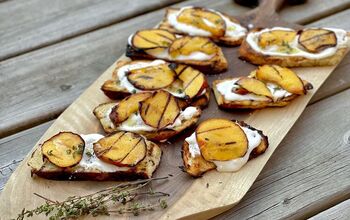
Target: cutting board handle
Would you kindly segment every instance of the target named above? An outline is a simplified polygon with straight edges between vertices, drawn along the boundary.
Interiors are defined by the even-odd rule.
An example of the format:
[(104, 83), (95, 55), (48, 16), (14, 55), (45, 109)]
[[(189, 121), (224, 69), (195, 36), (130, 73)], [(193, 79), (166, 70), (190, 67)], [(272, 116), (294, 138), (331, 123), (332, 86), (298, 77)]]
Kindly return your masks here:
[(256, 8), (239, 17), (239, 18), (243, 25), (249, 28), (249, 29), (260, 28), (280, 26), (289, 27), (297, 29), (301, 29), (303, 27), (299, 25), (286, 22), (281, 19), (278, 14), (278, 10), (288, 1), (286, 0), (259, 0), (259, 6)]
[(258, 10), (257, 14), (262, 16), (266, 15), (270, 15), (278, 13), (277, 12), (282, 6), (286, 0), (259, 0), (259, 3)]

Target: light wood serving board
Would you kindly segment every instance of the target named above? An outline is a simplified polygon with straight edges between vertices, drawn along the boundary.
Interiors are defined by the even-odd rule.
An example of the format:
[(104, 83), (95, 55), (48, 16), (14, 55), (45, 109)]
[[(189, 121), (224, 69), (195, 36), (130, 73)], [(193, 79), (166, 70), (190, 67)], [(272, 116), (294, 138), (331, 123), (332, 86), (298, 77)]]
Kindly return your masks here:
[[(229, 209), (239, 202), (249, 189), (274, 151), (304, 110), (308, 102), (335, 68), (335, 66), (329, 67), (298, 68), (294, 69), (299, 76), (313, 84), (314, 89), (305, 96), (299, 97), (286, 107), (282, 108), (271, 108), (253, 111), (234, 111), (230, 112), (219, 110), (212, 93), (208, 108), (203, 111), (200, 121), (214, 117), (243, 120), (254, 127), (261, 130), (268, 136), (270, 145), (267, 151), (262, 155), (250, 161), (239, 171), (235, 173), (220, 173), (213, 171), (206, 173), (202, 178), (194, 179), (179, 169), (182, 164), (181, 153), (181, 146), (185, 137), (189, 136), (195, 129), (190, 129), (166, 143), (162, 144), (163, 154), (160, 166), (154, 176), (165, 176), (169, 174), (174, 175), (170, 179), (153, 185), (157, 190), (170, 193), (171, 195), (168, 201), (169, 207), (165, 210), (143, 213), (137, 218), (146, 219), (173, 219), (177, 218), (200, 219), (208, 219)], [(0, 219), (8, 219), (15, 218), (24, 207), (28, 209), (34, 208), (43, 203), (43, 199), (33, 196), (34, 191), (54, 200), (62, 200), (72, 195), (84, 195), (117, 183), (115, 182), (67, 181), (53, 181), (30, 176), (30, 168), (26, 165), (30, 152), (9, 179), (0, 197)], [(110, 78), (115, 66), (115, 62), (72, 104), (67, 108), (46, 132), (37, 143), (41, 143), (60, 131), (71, 131), (82, 134), (95, 133), (103, 133), (99, 123), (91, 111), (99, 104), (110, 100), (99, 90), (104, 81)], [(285, 25), (286, 23), (279, 20), (274, 11), (281, 5), (282, 0), (263, 1), (259, 9), (249, 13), (242, 21), (259, 21), (261, 26)], [(228, 71), (219, 75), (207, 76), (211, 84), (212, 80), (235, 76), (246, 75), (256, 67), (238, 59), (237, 54), (237, 48), (223, 48), (226, 57), (230, 65)], [(97, 219), (107, 219), (110, 217), (100, 217)], [(122, 56), (120, 60), (128, 58)], [(39, 219), (36, 215), (35, 219)]]

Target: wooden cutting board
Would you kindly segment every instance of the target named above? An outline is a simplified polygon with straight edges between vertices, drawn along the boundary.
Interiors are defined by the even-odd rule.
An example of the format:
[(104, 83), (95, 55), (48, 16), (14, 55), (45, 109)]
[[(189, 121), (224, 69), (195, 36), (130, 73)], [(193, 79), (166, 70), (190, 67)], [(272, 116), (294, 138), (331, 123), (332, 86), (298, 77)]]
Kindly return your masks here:
[[(161, 144), (163, 151), (163, 156), (160, 166), (154, 176), (161, 176), (174, 175), (170, 179), (153, 185), (157, 190), (170, 193), (171, 195), (168, 201), (169, 207), (165, 210), (143, 213), (137, 218), (144, 219), (170, 219), (186, 217), (188, 219), (208, 219), (229, 209), (239, 202), (249, 189), (274, 151), (304, 110), (308, 102), (335, 68), (335, 66), (328, 67), (298, 68), (293, 69), (300, 76), (313, 84), (314, 89), (305, 96), (299, 97), (286, 107), (282, 108), (271, 108), (253, 111), (223, 111), (218, 108), (212, 93), (209, 107), (203, 111), (200, 121), (214, 117), (242, 120), (256, 128), (262, 130), (268, 136), (270, 144), (268, 149), (264, 154), (249, 162), (239, 171), (235, 173), (220, 173), (213, 171), (206, 173), (202, 178), (194, 179), (179, 169), (182, 164), (181, 153), (181, 146), (185, 138), (194, 132), (194, 128), (189, 129), (181, 135), (174, 138), (168, 143)], [(54, 200), (63, 200), (70, 195), (84, 195), (115, 184), (117, 182), (63, 181), (52, 181), (30, 176), (30, 169), (26, 164), (30, 153), (12, 175), (1, 194), (0, 219), (6, 219), (15, 218), (24, 207), (28, 209), (34, 208), (42, 204), (43, 200), (33, 196), (34, 191)], [(83, 134), (96, 133), (104, 134), (99, 123), (92, 113), (93, 108), (101, 103), (111, 101), (99, 90), (103, 82), (111, 77), (115, 62), (73, 103), (64, 111), (38, 142), (41, 143), (58, 132), (65, 130)], [(252, 24), (256, 27), (287, 26), (297, 28), (301, 26), (286, 23), (278, 18), (276, 11), (282, 4), (283, 0), (264, 0), (257, 9), (253, 10), (240, 18), (246, 25)], [(229, 64), (229, 70), (223, 74), (208, 76), (210, 83), (216, 79), (246, 75), (256, 67), (238, 59), (238, 48), (222, 48)], [(108, 217), (101, 217), (98, 219), (108, 219)], [(124, 55), (121, 59), (127, 59)]]

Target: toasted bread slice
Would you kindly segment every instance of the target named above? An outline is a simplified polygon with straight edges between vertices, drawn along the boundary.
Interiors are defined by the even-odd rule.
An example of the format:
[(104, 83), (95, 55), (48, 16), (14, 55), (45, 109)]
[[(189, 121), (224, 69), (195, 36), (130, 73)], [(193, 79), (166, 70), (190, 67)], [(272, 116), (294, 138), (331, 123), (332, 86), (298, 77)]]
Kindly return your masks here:
[(72, 167), (62, 168), (55, 165), (43, 156), (40, 145), (34, 152), (28, 162), (28, 164), (31, 168), (31, 173), (46, 179), (61, 180), (85, 180), (104, 181), (111, 180), (126, 181), (138, 179), (144, 179), (151, 178), (160, 163), (162, 152), (159, 146), (150, 141), (146, 140), (147, 151), (144, 159), (137, 163), (137, 165), (130, 167), (120, 167), (102, 162), (95, 156), (92, 147), (92, 142), (90, 148), (86, 146), (84, 153), (84, 157), (89, 157), (90, 160), (96, 160), (99, 166), (94, 166), (88, 167), (80, 163)]
[[(151, 48), (149, 49), (139, 48), (133, 45), (132, 44), (132, 39), (136, 33), (131, 35), (126, 49), (126, 56), (132, 59), (160, 59), (171, 62), (184, 64), (189, 65), (200, 71), (204, 73), (211, 74), (215, 74), (223, 72), (228, 69), (228, 64), (226, 59), (220, 47), (214, 44), (210, 39), (203, 37), (178, 36), (173, 43), (166, 47)], [(210, 58), (206, 58), (198, 59), (191, 58), (185, 59), (186, 58), (176, 59), (170, 58), (170, 53), (172, 52), (176, 53), (182, 50), (183, 46), (187, 45), (189, 47), (199, 47), (198, 43), (180, 43), (179, 41), (186, 38), (186, 41), (192, 41), (194, 38), (196, 41), (206, 41), (207, 43), (202, 45), (211, 45), (210, 47), (213, 53), (211, 53)], [(154, 50), (156, 50), (161, 48), (162, 52), (158, 51), (154, 53)], [(200, 51), (195, 50), (190, 53), (198, 52)], [(153, 55), (148, 51), (153, 50)], [(176, 41), (176, 46), (172, 47), (175, 43)], [(185, 53), (189, 53), (188, 52), (187, 48)], [(198, 48), (204, 48), (203, 46)], [(147, 31), (146, 29), (142, 31)], [(169, 49), (174, 48), (171, 50)], [(166, 55), (162, 54), (165, 53)]]
[[(213, 90), (218, 106), (223, 109), (259, 109), (269, 107), (282, 107), (287, 105), (293, 100), (299, 96), (300, 95), (294, 94), (290, 95), (274, 101), (270, 99), (262, 100), (226, 100), (224, 96), (219, 92), (217, 88), (217, 84), (234, 79), (236, 78), (231, 78), (229, 79), (215, 80), (213, 83)], [(308, 81), (303, 81), (305, 91), (310, 90), (313, 88), (311, 83), (307, 82)]]
[[(105, 81), (103, 85), (102, 84), (101, 89), (110, 99), (117, 100), (122, 99), (134, 93), (149, 91), (155, 91), (153, 90), (144, 90), (136, 89), (132, 91), (128, 90), (125, 86), (123, 86), (119, 79), (118, 74), (118, 70), (123, 67), (127, 65), (131, 65), (143, 62), (147, 62), (152, 63), (148, 60), (139, 60), (135, 61), (118, 61), (112, 75), (112, 79)], [(184, 98), (179, 97), (179, 101), (183, 103), (183, 105), (190, 105), (199, 107), (204, 108), (208, 105), (210, 96), (210, 90), (209, 85), (205, 76), (204, 77), (204, 81), (201, 88), (196, 96), (192, 98), (186, 97), (188, 96), (182, 97)], [(166, 63), (170, 65), (170, 63)]]
[[(201, 114), (201, 111), (198, 107), (196, 112), (191, 119), (182, 121), (181, 124), (172, 128), (166, 128), (158, 130), (146, 131), (142, 130), (136, 131), (133, 131), (146, 137), (147, 139), (157, 141), (165, 141), (181, 132), (192, 125), (196, 124)], [(118, 125), (115, 125), (110, 118), (110, 114), (114, 106), (118, 105), (117, 101), (112, 103), (105, 103), (101, 104), (95, 108), (93, 112), (96, 117), (100, 122), (102, 127), (106, 133), (112, 133), (119, 130)]]
[[(240, 23), (237, 19), (233, 17), (223, 13), (219, 13), (214, 11), (210, 9), (210, 11), (215, 13), (219, 15), (220, 17), (224, 17), (231, 22), (236, 24), (237, 25), (241, 26), (242, 30), (245, 34), (236, 36), (230, 36), (226, 35), (218, 37), (213, 36), (209, 37), (214, 41), (218, 43), (230, 46), (237, 46), (241, 44), (244, 38), (247, 31)], [(182, 8), (167, 8), (166, 11), (165, 15), (162, 21), (159, 25), (158, 28), (167, 30), (173, 33), (179, 34), (183, 34), (187, 35), (190, 34), (183, 31), (184, 30), (177, 29), (170, 24), (168, 18), (171, 15), (178, 13), (181, 9)], [(226, 28), (226, 30), (234, 27), (231, 27), (227, 28), (227, 22), (225, 22)], [(200, 8), (198, 9), (202, 9), (204, 8)], [(199, 7), (194, 7), (197, 8)]]
[[(324, 66), (330, 66), (338, 64), (347, 52), (348, 50), (350, 39), (349, 41), (350, 33), (347, 33), (345, 36), (347, 42), (341, 47), (336, 48), (335, 53), (329, 56), (321, 57), (320, 58), (314, 57), (308, 57), (303, 55), (293, 54), (293, 52), (289, 55), (287, 54), (283, 55), (269, 54), (265, 54), (259, 51), (255, 50), (253, 46), (249, 42), (250, 36), (253, 34), (258, 32), (260, 30), (255, 30), (248, 33), (247, 37), (242, 43), (239, 49), (240, 58), (249, 62), (256, 65), (271, 64), (279, 65), (285, 67), (301, 67)], [(318, 53), (308, 53), (314, 55)], [(302, 47), (298, 45), (299, 49)]]
[[(191, 150), (189, 148), (189, 143), (185, 141), (182, 147), (182, 155), (184, 166), (184, 171), (186, 172), (193, 177), (200, 177), (205, 173), (211, 170), (212, 170), (216, 169), (216, 165), (213, 162), (205, 160), (201, 154), (198, 154), (194, 156), (191, 154)], [(262, 139), (260, 144), (253, 150), (251, 152), (248, 159), (252, 159), (264, 153), (268, 147), (268, 137), (263, 134), (263, 132), (252, 127), (241, 121), (237, 121), (233, 120), (235, 122), (241, 126), (241, 127), (245, 127), (257, 132), (261, 135)]]

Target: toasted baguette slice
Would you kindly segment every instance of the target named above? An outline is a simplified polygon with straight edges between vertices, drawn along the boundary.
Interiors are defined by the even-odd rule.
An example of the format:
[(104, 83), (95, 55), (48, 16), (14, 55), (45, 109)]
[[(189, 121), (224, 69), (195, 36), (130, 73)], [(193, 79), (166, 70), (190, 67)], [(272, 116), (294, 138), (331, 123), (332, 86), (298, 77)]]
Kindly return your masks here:
[[(117, 62), (115, 69), (112, 74), (112, 79), (105, 81), (101, 88), (105, 95), (111, 99), (116, 100), (122, 99), (132, 94), (134, 94), (128, 90), (128, 89), (121, 85), (120, 80), (119, 82), (117, 73), (120, 68), (126, 65), (135, 63), (140, 62), (150, 62), (152, 61), (143, 60), (139, 60), (135, 61), (121, 61)], [(205, 82), (204, 82), (200, 91), (196, 96), (191, 99), (185, 98), (179, 98), (179, 101), (184, 105), (188, 105), (197, 106), (201, 108), (205, 108), (208, 105), (210, 96), (210, 89), (206, 77), (205, 78)], [(142, 92), (145, 91), (150, 91), (148, 90), (142, 90)]]
[[(187, 35), (189, 33), (186, 33), (173, 27), (169, 22), (168, 20), (168, 16), (172, 14), (178, 13), (181, 9), (182, 8), (167, 8), (166, 11), (165, 15), (162, 21), (159, 25), (158, 28), (167, 30), (173, 33), (179, 34), (183, 34)], [(235, 37), (225, 36), (227, 35), (220, 37), (210, 37), (212, 40), (218, 43), (230, 46), (237, 46), (241, 44), (245, 36), (245, 35)], [(237, 19), (233, 17), (223, 13), (219, 13), (223, 16), (229, 20), (233, 23), (239, 25), (246, 30), (240, 23)], [(212, 10), (210, 9), (210, 11), (214, 11)]]
[[(205, 160), (202, 155), (197, 155), (193, 157), (190, 152), (189, 145), (190, 144), (185, 141), (182, 147), (182, 155), (184, 166), (183, 170), (193, 177), (200, 177), (205, 173), (211, 170), (212, 170), (216, 169), (216, 165), (213, 162)], [(232, 120), (237, 123), (242, 127), (246, 127), (252, 130), (259, 131), (257, 132), (261, 135), (262, 139), (261, 143), (252, 151), (251, 152), (249, 156), (249, 160), (254, 158), (257, 157), (265, 152), (268, 147), (268, 137), (263, 134), (263, 132), (252, 127), (241, 121), (238, 121)]]
[[(55, 165), (43, 156), (40, 145), (34, 152), (28, 162), (28, 164), (31, 168), (31, 173), (46, 179), (61, 180), (85, 180), (104, 181), (111, 180), (126, 181), (138, 179), (144, 179), (151, 178), (160, 163), (162, 152), (159, 146), (154, 143), (150, 141), (146, 140), (147, 149), (145, 158), (139, 162), (136, 166), (130, 167), (118, 167), (110, 164), (106, 171), (99, 167), (94, 167), (88, 168), (79, 164), (72, 167), (64, 168), (59, 167)], [(93, 160), (99, 160), (94, 154), (91, 147), (90, 151), (89, 151)], [(111, 171), (111, 166), (116, 168)], [(87, 147), (85, 149), (84, 155), (87, 151)]]
[[(293, 100), (299, 96), (299, 95), (295, 94), (285, 97), (276, 101), (268, 100), (238, 100), (234, 101), (230, 100), (226, 100), (224, 96), (217, 90), (217, 84), (218, 84), (225, 81), (233, 79), (232, 77), (231, 79), (215, 80), (213, 83), (213, 90), (218, 106), (223, 109), (259, 109), (269, 107), (282, 107), (287, 105)], [(306, 81), (303, 81), (305, 90), (310, 90), (313, 88), (312, 84)]]
[[(147, 139), (155, 141), (165, 141), (174, 136), (178, 134), (187, 128), (197, 123), (198, 120), (201, 114), (201, 111), (198, 107), (196, 112), (191, 119), (182, 121), (181, 125), (175, 127), (171, 129), (167, 128), (159, 130), (149, 131), (133, 131), (146, 137)], [(106, 133), (110, 133), (121, 130), (112, 122), (110, 118), (110, 114), (112, 110), (112, 108), (118, 104), (119, 103), (113, 102), (109, 102), (111, 103), (105, 103), (101, 104), (95, 108), (93, 112), (96, 117), (100, 122), (103, 129)]]
[[(132, 45), (132, 40), (136, 33), (129, 37), (129, 41), (127, 45), (126, 52), (126, 56), (132, 59), (160, 59), (171, 62), (184, 64), (189, 65), (200, 71), (204, 73), (211, 74), (215, 74), (223, 72), (228, 69), (228, 64), (226, 59), (220, 47), (214, 44), (210, 39), (203, 37), (179, 36), (176, 39), (178, 43), (181, 40), (191, 40), (198, 39), (202, 41), (210, 42), (211, 48), (215, 50), (210, 59), (203, 60), (191, 59), (171, 59), (167, 57), (169, 57), (169, 50), (175, 42), (171, 43), (168, 47), (154, 48), (152, 49), (163, 49), (168, 55), (160, 55), (158, 56), (150, 54), (146, 49), (138, 48)], [(176, 46), (183, 46), (178, 49), (173, 51), (180, 51), (184, 45), (193, 45), (180, 42), (182, 43)], [(142, 31), (148, 31), (147, 29)], [(193, 46), (198, 46), (197, 44)], [(197, 50), (193, 52), (198, 52)]]
[(350, 35), (349, 31), (346, 35), (347, 39), (347, 46), (343, 47), (339, 47), (333, 55), (322, 58), (314, 58), (312, 59), (304, 56), (292, 55), (284, 55), (282, 56), (278, 55), (264, 54), (260, 52), (255, 50), (248, 42), (248, 37), (252, 34), (257, 32), (260, 30), (255, 30), (248, 33), (247, 37), (242, 43), (239, 49), (240, 58), (249, 62), (256, 65), (271, 64), (279, 65), (285, 67), (302, 67), (325, 66), (330, 66), (338, 64), (342, 59), (347, 52), (349, 46), (350, 41), (349, 39)]

